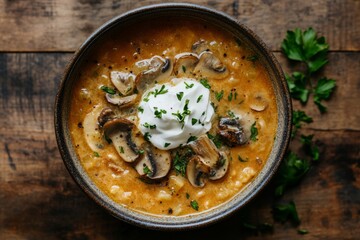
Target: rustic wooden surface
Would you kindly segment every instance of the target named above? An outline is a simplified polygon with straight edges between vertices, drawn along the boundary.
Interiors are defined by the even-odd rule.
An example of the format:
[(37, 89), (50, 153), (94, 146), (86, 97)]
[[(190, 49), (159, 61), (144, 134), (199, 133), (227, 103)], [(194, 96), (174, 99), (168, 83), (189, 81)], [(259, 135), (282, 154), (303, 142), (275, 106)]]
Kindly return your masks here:
[[(0, 200), (0, 239), (150, 239), (209, 239), (219, 233), (246, 239), (360, 239), (360, 124), (359, 97), (360, 81), (359, 77), (360, 63), (360, 0), (318, 1), (308, 0), (282, 1), (260, 0), (188, 1), (212, 7), (234, 16), (261, 36), (274, 52), (286, 72), (290, 65), (278, 50), (287, 29), (314, 27), (318, 32), (326, 37), (331, 47), (330, 62), (322, 74), (337, 80), (337, 89), (331, 100), (326, 103), (330, 112), (321, 116), (312, 103), (305, 107), (306, 112), (314, 118), (314, 122), (306, 127), (305, 133), (314, 133), (321, 150), (321, 158), (319, 164), (313, 167), (300, 185), (286, 193), (284, 200), (294, 200), (302, 221), (300, 227), (309, 230), (309, 235), (297, 235), (297, 228), (288, 223), (282, 224), (273, 222), (271, 214), (272, 194), (273, 189), (271, 183), (249, 206), (252, 221), (274, 223), (274, 229), (273, 233), (259, 234), (240, 228), (241, 215), (237, 214), (213, 226), (195, 231), (175, 233), (163, 233), (141, 229), (122, 222), (109, 215), (94, 203), (78, 188), (65, 169), (56, 145), (53, 124), (53, 109), (54, 97), (64, 69), (73, 52), (89, 34), (104, 22), (119, 14), (136, 7), (161, 2), (144, 0), (135, 1), (65, 0), (38, 0), (32, 1), (0, 0)], [(302, 107), (295, 103), (296, 108)]]

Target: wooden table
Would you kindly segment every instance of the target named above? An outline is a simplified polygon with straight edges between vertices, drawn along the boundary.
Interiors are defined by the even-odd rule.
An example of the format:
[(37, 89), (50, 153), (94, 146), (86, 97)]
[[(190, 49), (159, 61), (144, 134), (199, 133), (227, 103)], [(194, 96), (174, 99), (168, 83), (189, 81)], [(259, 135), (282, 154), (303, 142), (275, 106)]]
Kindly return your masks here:
[[(311, 103), (303, 109), (314, 118), (314, 123), (307, 126), (304, 133), (314, 133), (321, 150), (320, 163), (313, 167), (299, 186), (287, 192), (283, 201), (294, 200), (302, 222), (299, 227), (294, 227), (289, 223), (282, 224), (274, 222), (271, 215), (271, 205), (273, 201), (273, 190), (271, 183), (249, 206), (252, 221), (274, 223), (274, 229), (273, 233), (257, 233), (241, 228), (242, 216), (237, 214), (213, 226), (195, 231), (175, 233), (162, 233), (137, 228), (113, 218), (88, 198), (73, 181), (65, 168), (57, 148), (53, 124), (53, 110), (54, 98), (65, 67), (73, 53), (89, 34), (106, 21), (130, 9), (162, 1), (70, 0), (0, 0), (0, 196), (0, 239), (138, 239), (142, 238), (175, 239), (208, 239), (217, 234), (234, 235), (240, 239), (360, 239), (360, 110), (359, 106), (360, 72), (360, 0), (295, 0), (291, 1), (259, 0), (232, 0), (186, 1), (205, 5), (226, 12), (251, 28), (267, 43), (281, 63), (285, 72), (289, 71), (289, 64), (280, 52), (280, 44), (288, 29), (312, 27), (326, 37), (331, 47), (329, 63), (321, 74), (337, 80), (337, 90), (327, 104), (329, 113), (321, 115)], [(306, 228), (310, 233), (301, 237), (297, 232), (298, 228)], [(299, 104), (295, 103), (295, 108), (300, 108)]]

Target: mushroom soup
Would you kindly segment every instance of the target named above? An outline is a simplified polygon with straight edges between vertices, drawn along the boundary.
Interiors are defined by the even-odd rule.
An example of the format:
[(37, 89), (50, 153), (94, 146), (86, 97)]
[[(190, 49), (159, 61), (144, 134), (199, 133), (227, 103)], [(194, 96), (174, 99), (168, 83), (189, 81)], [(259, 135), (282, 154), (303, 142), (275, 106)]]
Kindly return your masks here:
[(253, 179), (261, 170), (272, 149), (277, 125), (277, 113), (275, 97), (270, 79), (259, 57), (232, 35), (206, 23), (175, 19), (170, 19), (129, 28), (108, 37), (88, 59), (87, 63), (83, 65), (80, 76), (73, 89), (69, 124), (72, 138), (77, 155), (85, 170), (98, 187), (116, 202), (134, 210), (154, 214), (185, 215), (207, 210), (225, 202), (233, 197)]

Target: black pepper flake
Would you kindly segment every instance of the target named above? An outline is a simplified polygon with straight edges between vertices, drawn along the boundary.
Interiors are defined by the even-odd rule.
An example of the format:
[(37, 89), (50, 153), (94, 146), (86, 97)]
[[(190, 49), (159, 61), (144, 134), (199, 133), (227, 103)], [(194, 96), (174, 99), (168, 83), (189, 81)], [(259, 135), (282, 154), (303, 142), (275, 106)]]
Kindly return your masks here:
[(245, 56), (242, 56), (241, 59), (244, 60), (245, 58)]
[(77, 128), (83, 128), (83, 126), (81, 122), (79, 122), (77, 126), (79, 127)]
[(173, 212), (172, 208), (169, 208), (168, 210), (168, 214), (172, 214)]
[(222, 55), (225, 57), (227, 57), (227, 54), (225, 53)]

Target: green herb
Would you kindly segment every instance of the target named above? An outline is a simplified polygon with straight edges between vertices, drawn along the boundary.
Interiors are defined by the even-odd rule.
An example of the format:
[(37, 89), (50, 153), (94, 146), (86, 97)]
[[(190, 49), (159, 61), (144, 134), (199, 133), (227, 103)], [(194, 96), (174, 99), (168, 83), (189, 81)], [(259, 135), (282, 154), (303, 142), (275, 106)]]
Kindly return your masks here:
[(97, 152), (93, 152), (93, 155), (96, 157), (100, 157), (99, 153)]
[(257, 141), (258, 130), (256, 126), (256, 120), (251, 126), (250, 132), (251, 132), (250, 140), (251, 139), (253, 141)]
[(234, 118), (236, 118), (236, 115), (234, 114), (235, 113), (230, 110), (227, 111), (229, 112), (227, 112), (229, 117)]
[(176, 117), (180, 124), (181, 122), (182, 124), (182, 128), (184, 127), (184, 123), (185, 117), (191, 114), (191, 111), (188, 109), (189, 99), (186, 99), (185, 104), (183, 110), (183, 111), (181, 114), (178, 110), (176, 113), (171, 113)]
[(287, 220), (291, 220), (294, 224), (298, 225), (300, 222), (296, 208), (295, 203), (291, 201), (287, 204), (278, 204), (274, 206), (273, 212), (275, 220), (279, 221), (283, 223), (287, 221)]
[(176, 152), (174, 159), (174, 163), (173, 167), (176, 173), (182, 175), (184, 177), (185, 177), (187, 164), (188, 164), (188, 154), (191, 153), (191, 150), (187, 150), (189, 151), (183, 155), (180, 155), (179, 152)]
[(124, 149), (121, 145), (119, 148), (120, 153), (124, 153)]
[(234, 100), (238, 99), (237, 98), (238, 94), (236, 91), (234, 94)]
[(197, 99), (197, 103), (199, 103), (203, 96), (204, 95), (200, 95)]
[(209, 84), (207, 79), (200, 79), (200, 83), (206, 88), (211, 89), (211, 88), (210, 84)]
[(285, 75), (289, 88), (290, 93), (292, 97), (293, 98), (299, 100), (303, 103), (306, 103), (308, 99), (309, 95), (309, 91), (306, 87), (307, 83), (306, 82), (306, 78), (304, 74), (300, 72), (294, 72), (292, 75), (292, 76)]
[(177, 96), (177, 98), (180, 102), (184, 94), (184, 92), (180, 92), (176, 94)]
[(161, 90), (155, 89), (154, 96), (155, 97), (159, 96), (158, 95), (167, 93), (168, 91), (169, 90), (165, 89), (165, 85), (162, 85), (160, 89)]
[(309, 231), (305, 229), (298, 229), (298, 234), (304, 235), (309, 233)]
[(136, 151), (138, 152), (136, 153), (140, 154), (144, 154), (145, 151), (142, 149), (140, 149)]
[(143, 171), (145, 174), (146, 175), (151, 175), (152, 173), (152, 172), (146, 164), (144, 164)]
[(195, 136), (190, 136), (187, 141), (187, 143), (197, 140), (197, 137)]
[(153, 125), (150, 124), (146, 122), (146, 123), (143, 124), (143, 125), (145, 128), (156, 129), (156, 125), (155, 124)]
[(144, 111), (144, 109), (140, 106), (139, 105), (138, 110), (139, 112), (143, 113)]
[(244, 159), (239, 155), (238, 156), (238, 160), (241, 162), (248, 162), (249, 161), (248, 158)]
[(165, 143), (164, 146), (166, 148), (172, 144), (170, 143)]
[(186, 85), (186, 89), (189, 89), (193, 87), (195, 85), (193, 83), (189, 84), (186, 82), (183, 83)]
[(282, 44), (282, 49), (284, 53), (289, 59), (302, 62), (306, 65), (306, 74), (295, 72), (290, 76), (286, 76), (292, 98), (300, 100), (303, 104), (307, 102), (310, 93), (314, 93), (314, 102), (317, 106), (320, 112), (323, 113), (327, 111), (326, 107), (320, 102), (323, 100), (328, 100), (336, 86), (335, 80), (324, 77), (318, 80), (316, 86), (313, 81), (312, 75), (328, 63), (327, 56), (329, 46), (326, 42), (325, 38), (323, 37), (318, 38), (316, 33), (311, 27), (303, 32), (298, 28), (293, 31), (288, 31), (287, 35)]
[(144, 135), (144, 139), (147, 141), (150, 141), (151, 136), (152, 137), (150, 133), (148, 132), (147, 131)]
[(319, 151), (318, 147), (314, 144), (312, 140), (314, 136), (315, 135), (311, 135), (305, 136), (307, 135), (301, 135), (300, 140), (302, 142), (305, 149), (305, 152), (309, 154), (312, 158), (313, 161), (318, 161), (319, 159)]
[(215, 145), (218, 149), (222, 147), (223, 143), (221, 139), (221, 136), (219, 135), (213, 135), (209, 133), (207, 133), (208, 138), (212, 140)]
[(228, 101), (232, 101), (233, 97), (233, 92), (231, 91), (228, 96)]
[(190, 203), (191, 207), (195, 210), (198, 211), (199, 210), (199, 206), (196, 200), (192, 200)]
[(320, 79), (319, 79), (316, 86), (314, 90), (314, 102), (318, 107), (318, 108), (322, 114), (323, 113), (327, 111), (327, 108), (323, 105), (321, 103), (322, 100), (328, 100), (330, 97), (336, 85), (335, 80), (331, 79), (326, 79), (328, 78), (324, 77)]
[(109, 94), (114, 95), (116, 92), (116, 90), (112, 88), (105, 86), (101, 86), (100, 89)]
[(245, 59), (254, 63), (259, 59), (258, 55), (252, 55), (250, 56), (249, 56)]
[(308, 161), (303, 159), (300, 159), (295, 153), (290, 151), (286, 156), (281, 165), (279, 170), (277, 174), (276, 181), (275, 195), (280, 196), (284, 194), (285, 189), (298, 183), (302, 178), (309, 170), (310, 169), (310, 165)]
[(192, 118), (192, 125), (195, 125), (196, 124), (198, 120), (194, 118)]
[(217, 100), (218, 101), (219, 101), (223, 98), (224, 92), (222, 89), (220, 92), (215, 92), (215, 96)]
[(189, 199), (190, 197), (189, 193), (186, 193), (186, 198)]
[(182, 69), (184, 73), (186, 72), (186, 68), (183, 64), (182, 66)]
[(301, 128), (301, 124), (302, 122), (306, 123), (310, 123), (313, 122), (313, 119), (307, 115), (306, 114), (304, 111), (299, 110), (297, 111), (293, 111), (293, 116), (292, 123), (293, 127), (292, 136), (293, 138), (295, 136), (298, 130), (299, 129)]
[(163, 109), (159, 109), (156, 107), (154, 107), (155, 110), (154, 114), (156, 119), (157, 118), (161, 119), (162, 118), (162, 114), (166, 114), (167, 112), (167, 111)]

